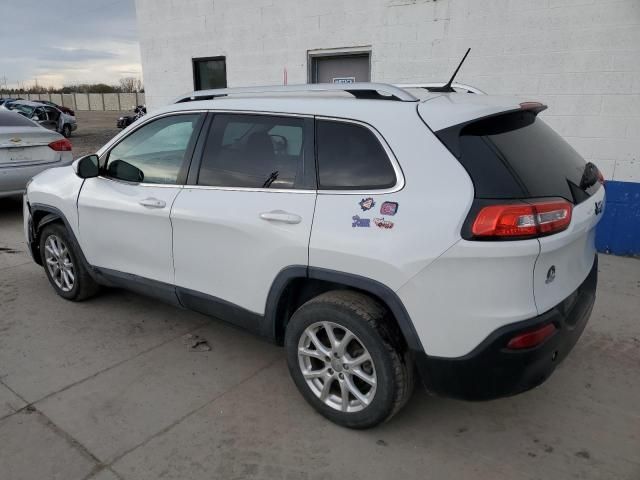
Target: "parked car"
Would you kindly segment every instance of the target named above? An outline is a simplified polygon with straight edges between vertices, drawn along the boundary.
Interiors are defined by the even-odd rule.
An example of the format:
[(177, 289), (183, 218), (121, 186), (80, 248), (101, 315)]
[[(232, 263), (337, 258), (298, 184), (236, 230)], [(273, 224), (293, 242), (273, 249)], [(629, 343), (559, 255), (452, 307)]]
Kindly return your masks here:
[(0, 197), (14, 195), (23, 193), (28, 182), (31, 177), (49, 168), (59, 166), (69, 166), (72, 162), (72, 144), (60, 134), (47, 130), (36, 123), (15, 112), (0, 109)]
[(43, 99), (39, 100), (34, 100), (34, 102), (43, 104), (51, 106), (58, 109), (59, 110), (68, 115), (76, 117), (75, 116), (75, 111), (67, 107), (59, 105), (53, 102), (46, 100), (41, 100)]
[(139, 105), (134, 108), (134, 114), (120, 117), (117, 121), (117, 127), (121, 129), (125, 128), (143, 116), (147, 114), (146, 105)]
[(7, 105), (9, 109), (16, 111), (26, 117), (38, 123), (49, 130), (53, 130), (62, 134), (67, 138), (71, 137), (71, 133), (77, 129), (77, 124), (75, 116), (68, 115), (54, 107), (31, 101), (20, 100), (14, 101)]
[(18, 100), (23, 100), (20, 98), (1, 98), (0, 101), (0, 108), (3, 108), (8, 109), (8, 104)]
[(77, 160), (72, 167), (49, 170), (35, 177), (26, 194), (24, 216), (30, 250), (59, 296), (78, 302), (96, 293), (100, 285), (124, 287), (228, 321), (285, 346), (290, 375), (303, 396), (318, 412), (340, 425), (362, 429), (383, 422), (399, 411), (411, 394), (416, 373), (430, 392), (462, 399), (484, 400), (523, 392), (542, 383), (567, 355), (582, 333), (593, 307), (597, 280), (595, 229), (604, 207), (605, 193), (597, 167), (587, 162), (537, 116), (543, 104), (487, 95), (407, 89), (381, 84), (359, 84), (245, 88), (195, 92), (151, 114), (115, 137), (96, 153)]

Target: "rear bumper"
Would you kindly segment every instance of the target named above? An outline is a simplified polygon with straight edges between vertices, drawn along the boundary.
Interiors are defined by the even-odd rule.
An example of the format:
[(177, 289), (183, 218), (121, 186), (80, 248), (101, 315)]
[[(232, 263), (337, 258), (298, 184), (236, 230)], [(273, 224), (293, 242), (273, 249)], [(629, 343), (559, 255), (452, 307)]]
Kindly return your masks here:
[[(416, 355), (416, 364), (427, 390), (440, 395), (469, 400), (487, 400), (517, 394), (538, 386), (548, 378), (577, 342), (585, 327), (594, 305), (597, 280), (597, 256), (592, 268), (585, 280), (574, 293), (554, 308), (542, 315), (502, 327), (495, 331), (469, 354), (458, 358), (430, 357), (423, 353)], [(522, 350), (510, 350), (505, 347), (511, 338), (517, 335), (553, 322), (557, 331), (538, 346)]]
[(62, 161), (41, 164), (20, 166), (6, 166), (0, 168), (0, 196), (13, 195), (21, 194), (24, 192), (27, 182), (34, 176), (41, 172), (50, 168), (69, 165), (72, 162)]

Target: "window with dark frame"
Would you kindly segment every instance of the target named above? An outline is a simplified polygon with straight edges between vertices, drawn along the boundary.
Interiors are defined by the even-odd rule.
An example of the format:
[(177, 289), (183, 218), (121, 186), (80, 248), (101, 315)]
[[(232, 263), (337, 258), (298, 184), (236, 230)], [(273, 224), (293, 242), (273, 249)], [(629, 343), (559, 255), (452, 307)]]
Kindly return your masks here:
[(240, 114), (216, 114), (208, 135), (198, 178), (198, 185), (220, 187), (289, 189), (304, 188), (307, 175), (304, 165), (305, 155), (308, 151), (309, 146), (305, 141), (305, 119), (281, 116)]
[(316, 141), (319, 185), (320, 189), (344, 190), (357, 189), (367, 190), (391, 188), (397, 183), (396, 175), (390, 160), (383, 147), (374, 134), (367, 128), (361, 125), (337, 121), (319, 120), (316, 124)]
[(194, 90), (202, 90), (222, 88), (227, 88), (226, 69), (226, 57), (193, 58), (193, 62)]

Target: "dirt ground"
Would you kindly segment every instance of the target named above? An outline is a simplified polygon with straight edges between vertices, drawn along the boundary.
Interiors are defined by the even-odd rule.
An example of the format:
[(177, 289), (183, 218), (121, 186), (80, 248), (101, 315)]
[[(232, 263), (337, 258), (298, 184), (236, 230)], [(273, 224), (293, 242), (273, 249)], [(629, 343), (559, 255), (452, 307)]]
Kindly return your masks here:
[(81, 156), (94, 153), (108, 141), (121, 131), (116, 126), (117, 119), (121, 116), (133, 114), (130, 112), (103, 111), (80, 111), (75, 113), (78, 125), (78, 129), (72, 133), (70, 140), (73, 146), (73, 155), (75, 159)]

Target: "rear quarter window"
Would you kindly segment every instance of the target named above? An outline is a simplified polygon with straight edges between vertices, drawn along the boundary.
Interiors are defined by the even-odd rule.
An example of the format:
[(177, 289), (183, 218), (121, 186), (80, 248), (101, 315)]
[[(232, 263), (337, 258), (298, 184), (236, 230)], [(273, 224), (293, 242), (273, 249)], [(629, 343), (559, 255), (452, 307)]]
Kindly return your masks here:
[(394, 169), (385, 150), (373, 132), (364, 126), (345, 122), (325, 120), (318, 120), (316, 127), (316, 136), (319, 189), (346, 190), (360, 190), (383, 189), (393, 187), (397, 181)]

